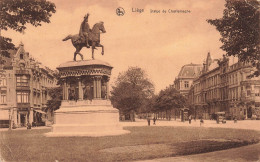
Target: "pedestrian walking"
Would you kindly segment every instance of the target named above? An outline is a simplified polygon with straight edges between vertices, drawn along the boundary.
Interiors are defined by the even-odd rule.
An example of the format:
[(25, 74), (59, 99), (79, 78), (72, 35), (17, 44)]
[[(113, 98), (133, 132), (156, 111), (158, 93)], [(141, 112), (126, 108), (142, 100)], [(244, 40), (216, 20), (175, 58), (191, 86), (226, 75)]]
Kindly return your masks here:
[(150, 117), (147, 117), (148, 126), (150, 126)]
[(31, 125), (29, 121), (27, 123), (27, 129), (31, 129)]
[(202, 118), (200, 120), (200, 126), (203, 126), (204, 122)]
[(234, 119), (234, 123), (237, 123), (237, 117), (235, 115)]
[(153, 125), (156, 125), (156, 118), (154, 116), (153, 121)]
[(192, 116), (191, 114), (189, 117), (189, 124), (191, 124)]

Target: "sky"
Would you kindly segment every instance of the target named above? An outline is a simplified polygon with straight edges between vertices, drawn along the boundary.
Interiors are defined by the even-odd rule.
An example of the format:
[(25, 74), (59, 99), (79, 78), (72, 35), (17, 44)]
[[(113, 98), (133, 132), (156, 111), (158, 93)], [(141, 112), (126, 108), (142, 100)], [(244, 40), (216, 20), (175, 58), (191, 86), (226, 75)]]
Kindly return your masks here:
[[(70, 41), (63, 42), (62, 39), (71, 34), (78, 34), (80, 25), (83, 20), (84, 15), (90, 12), (89, 21), (90, 28), (99, 21), (103, 21), (107, 33), (101, 34), (101, 43), (105, 48), (105, 54), (101, 56), (101, 49), (95, 50), (95, 58), (110, 63), (113, 67), (111, 81), (112, 85), (119, 73), (125, 71), (130, 67), (137, 66), (145, 70), (148, 76), (155, 86), (155, 91), (158, 92), (173, 83), (183, 65), (193, 63), (201, 65), (210, 51), (212, 58), (220, 58), (225, 53), (220, 48), (221, 45), (219, 32), (213, 26), (206, 22), (207, 19), (214, 19), (222, 17), (225, 1), (223, 0), (113, 0), (109, 1), (105, 0), (48, 0), (55, 3), (57, 12), (50, 18), (51, 22), (36, 28), (28, 24), (24, 34), (18, 33), (12, 30), (2, 31), (2, 35), (12, 38), (14, 44), (18, 46), (20, 42), (23, 42), (26, 51), (36, 59), (52, 69), (54, 69), (62, 63), (73, 60), (73, 54), (75, 50)], [(85, 48), (81, 51), (85, 59), (91, 59), (91, 50)], [(115, 9), (119, 7), (123, 7), (126, 13), (122, 16), (118, 16)], [(168, 10), (189, 10), (189, 13), (169, 13)], [(160, 10), (160, 13), (151, 13), (151, 10)], [(143, 13), (135, 12), (139, 9), (143, 9)], [(163, 9), (167, 13), (162, 13)], [(78, 55), (77, 60), (81, 59)]]

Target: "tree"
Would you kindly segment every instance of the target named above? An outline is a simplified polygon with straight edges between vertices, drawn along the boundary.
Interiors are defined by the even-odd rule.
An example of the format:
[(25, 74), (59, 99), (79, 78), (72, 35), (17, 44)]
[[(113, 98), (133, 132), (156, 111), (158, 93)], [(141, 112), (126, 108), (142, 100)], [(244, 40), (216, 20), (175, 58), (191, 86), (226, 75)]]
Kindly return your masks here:
[(170, 86), (165, 89), (160, 91), (158, 95), (155, 99), (154, 107), (154, 111), (160, 112), (162, 111), (166, 111), (166, 118), (170, 120), (171, 116), (167, 113), (174, 109), (176, 113), (176, 111), (177, 109), (185, 107), (187, 103), (187, 99), (176, 90), (173, 86)]
[(236, 56), (242, 61), (250, 61), (258, 70), (253, 74), (257, 76), (260, 74), (260, 53), (259, 49), (260, 39), (259, 11), (259, 2), (256, 0), (226, 0), (225, 8), (223, 13), (223, 17), (218, 19), (213, 19), (207, 20), (209, 24), (216, 26), (216, 29), (220, 32), (221, 36), (220, 40), (223, 44), (220, 48), (224, 50), (228, 56)]
[[(62, 87), (58, 86), (60, 87), (49, 88), (48, 91), (48, 93), (51, 99), (47, 101), (47, 109), (48, 109), (52, 112), (58, 109), (59, 109), (59, 108), (61, 104), (63, 91), (62, 93)], [(45, 111), (47, 111), (46, 109)]]
[(131, 120), (134, 121), (133, 113), (138, 111), (138, 109), (142, 107), (143, 104), (145, 104), (146, 99), (150, 98), (153, 95), (154, 91), (154, 87), (153, 85), (148, 78), (145, 72), (145, 71), (138, 67), (130, 67), (127, 71), (120, 73), (115, 83), (115, 86), (112, 86), (111, 97), (111, 101), (114, 107), (118, 109), (121, 113), (126, 114), (132, 114), (131, 116)]
[(47, 89), (47, 92), (50, 97), (50, 98), (47, 102), (47, 109), (45, 111), (51, 110), (49, 111), (52, 112), (60, 108), (61, 102), (63, 98), (63, 90), (61, 84), (62, 83), (60, 73), (59, 75), (58, 71), (54, 71), (54, 76), (58, 81), (57, 83), (58, 87), (54, 87), (50, 88)]
[[(55, 4), (45, 0), (1, 0), (0, 3), (0, 31), (2, 30), (6, 30), (10, 29), (14, 30), (18, 32), (22, 32), (26, 29), (25, 25), (29, 23), (36, 27), (41, 25), (42, 22), (46, 23), (50, 23), (50, 17), (53, 15), (51, 14), (56, 12), (56, 8)], [(1, 55), (6, 57), (10, 57), (8, 50), (13, 49), (15, 49), (15, 45), (12, 43), (12, 39), (11, 38), (7, 38), (0, 35), (0, 39)]]
[(142, 105), (139, 110), (139, 113), (149, 113), (156, 112), (155, 110), (155, 106), (154, 106), (155, 104), (157, 95), (152, 95), (154, 96), (145, 99)]

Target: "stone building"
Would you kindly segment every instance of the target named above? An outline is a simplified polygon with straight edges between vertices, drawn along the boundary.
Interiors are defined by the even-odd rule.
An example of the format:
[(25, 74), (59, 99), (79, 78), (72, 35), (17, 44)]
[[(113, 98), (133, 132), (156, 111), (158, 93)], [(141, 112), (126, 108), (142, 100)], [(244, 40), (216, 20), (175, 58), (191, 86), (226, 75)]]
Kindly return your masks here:
[(235, 117), (242, 119), (253, 118), (260, 117), (260, 99), (259, 95), (260, 87), (260, 82), (259, 77), (251, 78), (247, 77), (255, 70), (249, 63), (238, 61), (234, 61), (233, 57), (228, 58), (224, 56), (222, 59), (218, 59), (212, 60), (209, 52), (207, 58), (203, 65), (203, 69), (201, 75), (194, 79), (193, 84), (189, 92), (189, 99), (191, 106), (194, 110), (194, 115), (197, 117), (202, 117), (205, 119), (214, 118), (214, 113), (222, 111), (226, 112), (226, 117), (231, 119)]
[(178, 75), (175, 79), (174, 81), (174, 85), (175, 89), (179, 91), (179, 92), (185, 96), (187, 96), (188, 92), (189, 92), (190, 88), (193, 83), (194, 78), (196, 78), (200, 73), (202, 69), (202, 65), (200, 64), (191, 64), (193, 63), (185, 65), (181, 68), (181, 69)]
[(20, 44), (17, 50), (10, 51), (10, 58), (2, 58), (2, 61), (0, 75), (0, 95), (1, 93), (0, 102), (0, 121), (2, 125), (9, 125), (9, 120), (12, 126), (19, 127), (25, 126), (28, 122), (32, 124), (44, 124), (45, 122), (43, 117), (46, 114), (42, 110), (46, 108), (47, 101), (49, 97), (47, 92), (48, 88), (57, 86), (57, 80), (54, 72), (40, 63), (36, 61), (30, 56), (28, 52), (25, 52), (23, 44)]

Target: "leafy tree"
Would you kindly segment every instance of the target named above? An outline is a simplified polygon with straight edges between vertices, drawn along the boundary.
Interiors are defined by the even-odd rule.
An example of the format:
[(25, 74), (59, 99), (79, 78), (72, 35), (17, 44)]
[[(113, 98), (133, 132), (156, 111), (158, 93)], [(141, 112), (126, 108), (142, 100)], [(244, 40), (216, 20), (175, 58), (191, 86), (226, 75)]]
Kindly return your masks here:
[(111, 101), (114, 107), (120, 110), (121, 113), (126, 114), (132, 114), (131, 116), (131, 120), (134, 121), (133, 113), (136, 112), (145, 104), (146, 100), (152, 96), (154, 92), (154, 87), (153, 85), (148, 78), (145, 72), (145, 71), (138, 67), (130, 67), (127, 71), (120, 73), (115, 83), (115, 86), (112, 87), (111, 96)]
[(220, 41), (224, 44), (220, 47), (226, 52), (228, 56), (236, 56), (242, 61), (251, 61), (252, 65), (256, 67), (258, 71), (256, 71), (254, 75), (258, 76), (260, 73), (260, 53), (259, 49), (260, 39), (259, 34), (260, 36), (259, 13), (259, 2), (256, 0), (226, 0), (225, 8), (223, 13), (223, 17), (218, 19), (213, 19), (207, 20), (210, 24), (216, 26), (216, 29), (220, 32), (221, 36)]
[[(51, 110), (51, 112), (55, 111), (55, 110), (59, 109), (59, 108), (61, 104), (63, 92), (62, 91), (62, 87), (53, 87), (55, 88), (50, 88), (48, 89), (48, 93), (51, 99), (47, 101), (47, 109)], [(45, 111), (47, 111), (46, 109)]]
[(177, 109), (185, 107), (187, 103), (187, 99), (176, 90), (176, 89), (172, 87), (174, 86), (170, 86), (165, 89), (160, 91), (158, 95), (155, 99), (154, 107), (154, 111), (160, 112), (162, 111), (166, 111), (166, 116), (170, 121), (170, 114), (167, 113), (172, 111), (170, 110), (174, 110), (176, 111)]
[[(18, 32), (22, 32), (26, 29), (25, 25), (29, 23), (36, 27), (41, 25), (42, 22), (46, 23), (50, 23), (50, 17), (53, 15), (51, 14), (56, 12), (56, 8), (55, 4), (45, 0), (1, 0), (0, 3), (0, 31), (2, 30), (6, 30), (10, 29), (14, 30)], [(12, 43), (12, 39), (1, 36), (0, 37), (1, 56), (10, 57), (9, 53), (8, 55), (8, 50), (13, 49), (15, 49), (15, 45)]]
[(140, 113), (148, 113), (155, 112), (155, 108), (154, 110), (155, 106), (154, 106), (156, 101), (156, 97), (158, 96), (154, 95), (153, 96), (146, 99), (144, 101), (143, 105), (140, 107), (139, 112)]
[(61, 85), (61, 81), (60, 74), (59, 75), (58, 71), (54, 71), (54, 77), (56, 77), (58, 81), (57, 83), (58, 87), (54, 87), (50, 88), (47, 89), (47, 92), (50, 97), (50, 98), (47, 102), (47, 109), (44, 111), (50, 110), (52, 112), (60, 108), (61, 102), (63, 98), (63, 90)]

